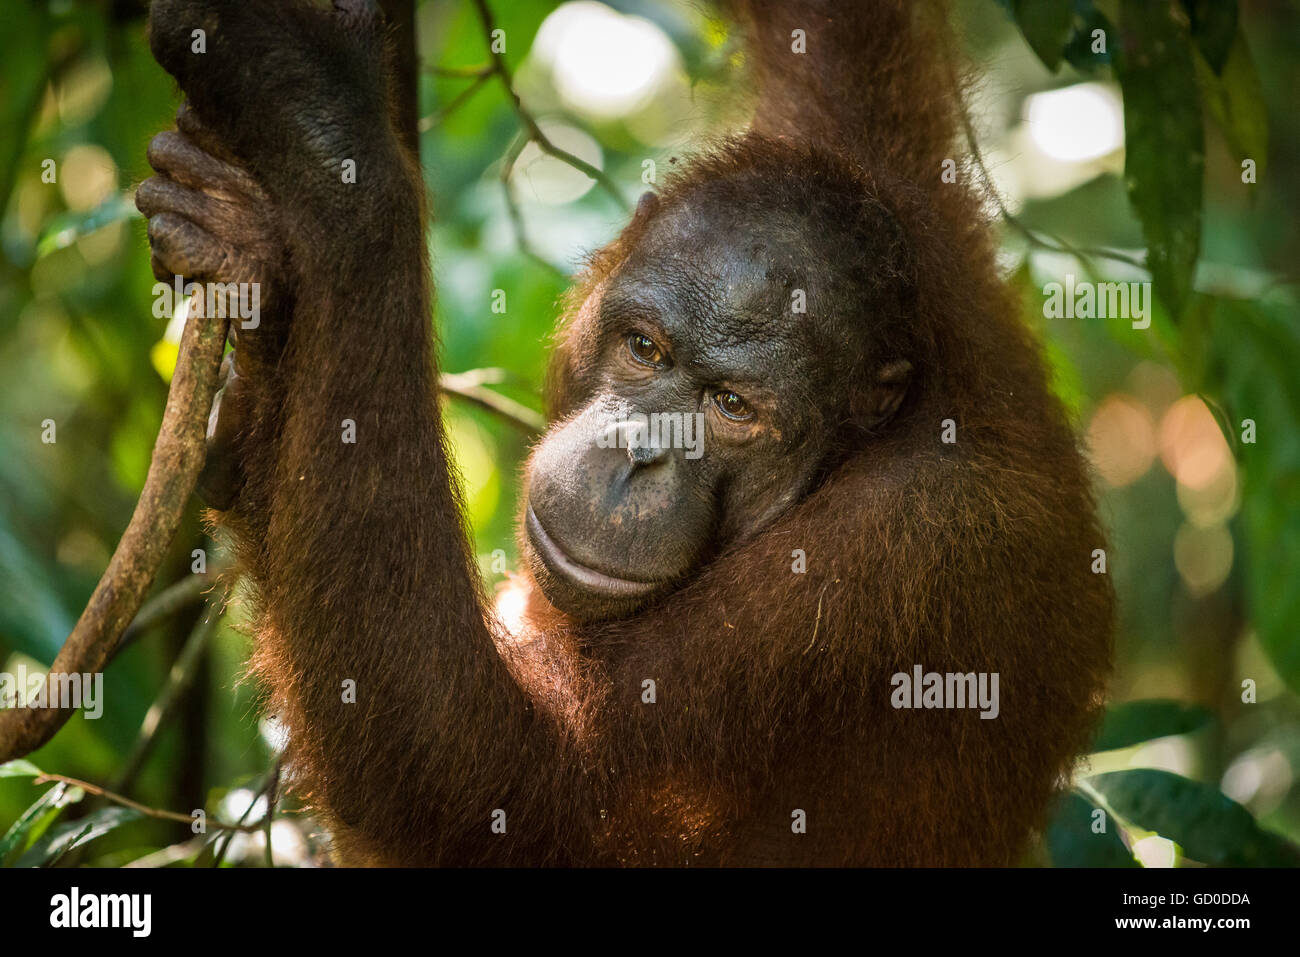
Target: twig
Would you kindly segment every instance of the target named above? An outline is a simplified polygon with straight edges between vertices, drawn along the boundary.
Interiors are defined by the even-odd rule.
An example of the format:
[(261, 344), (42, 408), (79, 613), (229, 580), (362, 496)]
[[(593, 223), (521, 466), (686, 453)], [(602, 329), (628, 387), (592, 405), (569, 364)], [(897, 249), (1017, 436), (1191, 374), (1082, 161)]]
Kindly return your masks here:
[(220, 573), (216, 568), (210, 572), (192, 574), (169, 586), (153, 598), (146, 602), (123, 633), (113, 654), (119, 654), (133, 643), (147, 630), (201, 598), (204, 591), (216, 581)]
[(1144, 262), (1126, 254), (1107, 249), (1092, 247), (1077, 247), (1057, 235), (1046, 239), (1038, 235), (1005, 208), (998, 197), (1001, 218), (1023, 236), (1032, 246), (1044, 250), (1073, 256), (1085, 265), (1090, 272), (1096, 275), (1098, 271), (1092, 260), (1097, 257), (1123, 263), (1144, 271), (1148, 269)]
[(516, 237), (516, 244), (522, 253), (545, 268), (562, 278), (569, 278), (563, 270), (535, 250), (528, 237), (522, 213), (512, 187), (512, 174), (520, 154), (529, 141), (525, 135), (521, 134), (514, 141), (503, 158), (500, 179), (507, 211)]
[(493, 73), (500, 78), (512, 107), (526, 132), (528, 140), (535, 142), (542, 151), (580, 171), (595, 181), (626, 211), (630, 210), (629, 204), (616, 185), (606, 173), (579, 157), (555, 145), (542, 130), (534, 117), (523, 105), (513, 86), (513, 78), (502, 54), (493, 47), (492, 34), (496, 28), (494, 18), (486, 0), (474, 0), (487, 39), (493, 67)]
[(112, 785), (113, 791), (127, 791), (152, 750), (157, 734), (190, 684), (208, 647), (223, 613), (224, 594), (218, 593), (209, 598), (205, 613), (193, 630), (171, 668), (165, 683), (147, 712), (130, 752)]
[(510, 384), (527, 388), (530, 387), (530, 383), (520, 375), (502, 367), (481, 367), (454, 374), (461, 383), (469, 385), (501, 385)]
[(439, 376), (439, 390), (469, 401), (493, 413), (526, 434), (536, 435), (545, 430), (545, 419), (541, 414), (510, 398), (487, 388), (482, 384), (483, 380), (475, 375), (477, 370), (465, 373), (444, 373)]
[(124, 868), (141, 868), (154, 869), (166, 867), (192, 857), (200, 852), (205, 841), (204, 835), (196, 835), (188, 840), (165, 847), (129, 862), (123, 865)]
[(451, 67), (435, 65), (424, 67), (425, 71), (439, 77), (452, 78), (474, 78), (491, 76), (495, 71), (494, 65), (490, 63), (482, 65), (469, 67), (463, 66), (455, 66)]
[[(202, 316), (201, 295), (192, 300), (161, 425), (144, 487), (133, 515), (102, 578), (47, 674), (46, 701), (56, 701), (60, 675), (100, 672), (113, 655), (123, 631), (135, 617), (179, 524), (204, 460), (206, 424), (216, 386), (228, 321)], [(74, 712), (70, 707), (22, 708), (0, 710), (0, 764), (24, 756), (47, 742)]]
[(267, 812), (263, 820), (265, 848), (264, 849), (266, 866), (273, 869), (274, 865), (272, 836), (273, 815), (279, 795), (280, 773), (280, 765), (277, 761), (272, 773), (270, 786), (267, 792)]
[[(262, 796), (268, 796), (268, 804), (265, 819), (269, 819), (274, 814), (274, 802), (281, 774), (281, 763), (278, 759), (264, 777), (248, 806), (240, 817), (238, 831), (255, 831), (261, 828), (263, 822), (249, 826), (243, 824)], [(224, 860), (234, 839), (234, 829), (220, 836), (221, 846), (214, 851), (213, 867), (218, 868)]]
[[(987, 192), (994, 200), (1002, 220), (1023, 236), (1032, 246), (1049, 251), (1071, 255), (1077, 258), (1093, 273), (1098, 272), (1090, 261), (1093, 257), (1109, 259), (1143, 270), (1148, 268), (1144, 262), (1121, 252), (1102, 248), (1077, 247), (1056, 235), (1046, 239), (1036, 233), (1010, 212), (997, 189), (980, 150), (967, 107), (959, 96), (958, 108), (965, 136)], [(954, 72), (952, 78), (954, 85), (958, 82)]]
[(491, 71), (476, 75), (473, 81), (469, 84), (441, 109), (430, 115), (420, 119), (418, 126), (420, 132), (426, 132), (440, 124), (453, 112), (469, 100), (477, 90), (483, 87), (492, 75)]
[[(51, 773), (43, 773), (32, 780), (34, 785), (57, 782), (83, 789), (88, 793), (102, 797), (112, 802), (132, 809), (152, 818), (193, 825), (194, 816), (150, 807), (83, 780), (64, 775)], [(261, 821), (251, 824), (229, 824), (215, 820), (208, 822), (209, 826), (222, 831), (256, 832), (263, 826)]]

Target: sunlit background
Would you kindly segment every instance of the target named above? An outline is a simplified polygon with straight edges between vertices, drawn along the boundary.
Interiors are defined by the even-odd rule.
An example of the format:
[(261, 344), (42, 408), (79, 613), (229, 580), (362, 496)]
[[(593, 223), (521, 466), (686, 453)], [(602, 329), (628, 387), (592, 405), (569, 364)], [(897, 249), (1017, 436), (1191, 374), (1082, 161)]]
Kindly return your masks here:
[[(1268, 518), (1244, 519), (1243, 509), (1297, 483), (1294, 472), (1247, 474), (1240, 423), (1198, 386), (1198, 371), (1219, 361), (1279, 402), (1296, 389), (1297, 372), (1260, 356), (1224, 358), (1229, 344), (1216, 337), (1176, 356), (1163, 338), (1122, 321), (1042, 318), (1042, 287), (1068, 273), (1118, 281), (1149, 277), (1123, 260), (1076, 258), (1071, 247), (1103, 247), (1140, 262), (1146, 244), (1124, 192), (1124, 101), (1113, 80), (1045, 68), (994, 0), (961, 2), (963, 34), (981, 75), (971, 109), (982, 155), (1008, 215), (1002, 261), (1051, 360), (1054, 380), (1090, 455), (1112, 544), (1109, 564), (1121, 601), (1114, 700), (1165, 698), (1205, 707), (1216, 719), (1194, 730), (1106, 753), (1098, 768), (1159, 767), (1217, 787), (1276, 832), (1300, 839), (1300, 705), (1260, 642), (1250, 576), (1296, 565), (1296, 542), (1282, 537), (1276, 555), (1260, 549)], [(172, 84), (148, 56), (139, 9), (129, 3), (11, 1), (0, 37), (0, 384), (0, 669), (47, 666), (75, 620), (125, 526), (146, 473), (183, 320), (153, 316), (147, 244), (130, 192), (149, 173), (143, 151), (176, 108)], [(627, 214), (595, 180), (531, 143), (519, 147), (520, 124), (499, 82), (474, 75), (489, 59), (472, 3), (429, 0), (418, 5), (423, 160), (437, 215), (432, 233), (444, 369), (499, 367), (509, 373), (498, 391), (536, 410), (556, 301), (585, 254), (615, 235)], [(495, 4), (518, 94), (551, 143), (606, 174), (628, 203), (691, 152), (746, 122), (736, 40), (692, 2), (514, 0)], [(1208, 124), (1205, 225), (1197, 287), (1266, 303), (1289, 281), (1300, 255), (1296, 226), (1297, 157), (1293, 94), (1300, 86), (1300, 20), (1284, 3), (1244, 3), (1242, 19), (1264, 87), (1273, 140), (1268, 178), (1243, 187), (1235, 157)], [(126, 789), (149, 804), (255, 820), (276, 730), (257, 720), (252, 688), (236, 683), (247, 648), (234, 612), (220, 628), (191, 689)], [(197, 605), (125, 651), (108, 672), (110, 705), (100, 722), (77, 719), (31, 759), (44, 769), (107, 784), (117, 780), (148, 706), (199, 613)], [(514, 485), (529, 439), (485, 410), (452, 398), (446, 408), (484, 574), (500, 584), (514, 566)], [(183, 828), (146, 820), (120, 829), (89, 851), (99, 863), (173, 863), (196, 851)], [(307, 816), (288, 816), (271, 830), (277, 864), (310, 864), (320, 859), (315, 827)], [(0, 779), (0, 835), (35, 798), (30, 779)], [(186, 574), (191, 548), (208, 544), (192, 513), (163, 572), (166, 583)], [(1294, 448), (1293, 421), (1260, 400), (1257, 440)], [(1134, 834), (1134, 854), (1151, 866), (1174, 861), (1173, 845), (1157, 835)], [(240, 835), (224, 853), (228, 863), (263, 862), (265, 834)], [(58, 422), (57, 444), (38, 441), (45, 419)], [(1256, 701), (1242, 702), (1242, 678), (1256, 682)], [(58, 183), (42, 182), (43, 161), (54, 160)], [(1156, 326), (1173, 328), (1157, 306)]]

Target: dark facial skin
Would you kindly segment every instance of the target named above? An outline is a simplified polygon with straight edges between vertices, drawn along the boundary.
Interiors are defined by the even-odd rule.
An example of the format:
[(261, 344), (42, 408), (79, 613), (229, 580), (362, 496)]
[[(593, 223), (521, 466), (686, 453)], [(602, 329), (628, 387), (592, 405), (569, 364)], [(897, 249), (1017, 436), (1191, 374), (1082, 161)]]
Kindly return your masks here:
[[(524, 525), (528, 556), (547, 599), (581, 621), (625, 616), (671, 589), (732, 544), (753, 535), (808, 492), (831, 455), (850, 410), (846, 387), (851, 354), (847, 325), (835, 318), (810, 264), (826, 262), (807, 223), (792, 223), (777, 210), (726, 208), (704, 197), (656, 214), (626, 261), (591, 292), (576, 321), (587, 325), (592, 371), (579, 387), (587, 403), (549, 432), (528, 463)], [(602, 448), (599, 436), (616, 435), (627, 414), (703, 414), (698, 453), (666, 432)], [(793, 312), (794, 290), (806, 292), (807, 312)]]

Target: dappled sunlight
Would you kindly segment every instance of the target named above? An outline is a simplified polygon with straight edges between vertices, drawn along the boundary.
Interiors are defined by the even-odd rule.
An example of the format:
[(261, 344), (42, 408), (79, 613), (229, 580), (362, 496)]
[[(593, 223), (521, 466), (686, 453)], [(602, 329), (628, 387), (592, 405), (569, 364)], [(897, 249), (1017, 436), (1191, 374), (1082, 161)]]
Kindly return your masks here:
[(593, 0), (574, 0), (558, 7), (542, 24), (533, 43), (532, 53), (553, 75), (556, 90), (565, 106), (593, 118), (612, 119), (637, 112), (650, 104), (660, 90), (681, 67), (680, 56), (671, 41), (657, 25), (644, 18), (625, 15)]
[(1104, 480), (1112, 486), (1121, 487), (1131, 484), (1146, 473), (1154, 460), (1156, 452), (1154, 422), (1148, 409), (1132, 397), (1116, 394), (1107, 397), (1094, 412), (1087, 433), (1089, 451), (1094, 465)]
[(1231, 452), (1213, 415), (1200, 397), (1188, 395), (1175, 402), (1161, 420), (1159, 433), (1160, 455), (1167, 470), (1181, 484), (1197, 490), (1207, 487), (1232, 466)]
[(1046, 157), (1064, 163), (1080, 163), (1101, 157), (1121, 148), (1124, 140), (1122, 101), (1115, 87), (1099, 83), (1083, 83), (1031, 95), (1025, 102), (1024, 111), (1025, 121), (1031, 141)]

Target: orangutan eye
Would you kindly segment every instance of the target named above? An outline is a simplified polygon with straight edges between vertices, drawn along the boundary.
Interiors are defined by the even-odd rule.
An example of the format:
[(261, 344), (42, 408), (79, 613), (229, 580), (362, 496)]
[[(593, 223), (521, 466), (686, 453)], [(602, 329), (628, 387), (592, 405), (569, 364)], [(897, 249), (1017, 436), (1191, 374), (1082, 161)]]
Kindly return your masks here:
[(731, 420), (742, 421), (750, 419), (753, 414), (748, 404), (739, 394), (729, 390), (722, 390), (714, 394), (714, 403), (722, 414)]
[(634, 358), (640, 363), (651, 366), (661, 366), (664, 362), (664, 354), (657, 344), (649, 337), (641, 333), (632, 333), (628, 339), (628, 348)]

